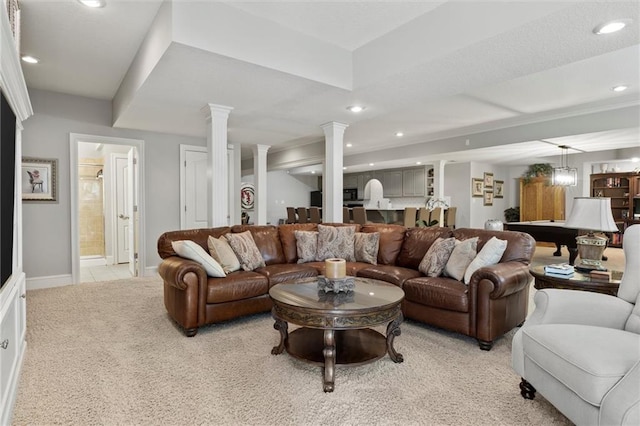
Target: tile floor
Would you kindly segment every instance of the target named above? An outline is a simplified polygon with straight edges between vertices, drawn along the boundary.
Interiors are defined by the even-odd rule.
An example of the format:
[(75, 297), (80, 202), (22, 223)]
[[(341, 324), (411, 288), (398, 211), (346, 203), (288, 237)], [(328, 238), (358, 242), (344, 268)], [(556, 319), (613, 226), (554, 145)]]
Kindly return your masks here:
[(102, 266), (80, 267), (80, 276), (81, 282), (91, 282), (110, 281), (131, 278), (131, 275), (129, 271), (129, 263), (112, 265)]

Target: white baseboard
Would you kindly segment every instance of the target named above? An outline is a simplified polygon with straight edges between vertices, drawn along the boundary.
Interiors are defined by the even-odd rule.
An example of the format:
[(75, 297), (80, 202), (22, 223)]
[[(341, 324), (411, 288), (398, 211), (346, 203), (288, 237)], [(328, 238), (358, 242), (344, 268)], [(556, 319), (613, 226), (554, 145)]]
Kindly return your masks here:
[(143, 276), (148, 277), (158, 276), (158, 270), (157, 266), (152, 266), (154, 267), (146, 267), (144, 271), (143, 272)]
[(56, 287), (68, 285), (74, 284), (73, 283), (71, 274), (64, 275), (26, 278), (26, 289), (29, 290)]
[(105, 258), (103, 257), (98, 257), (94, 258), (90, 258), (80, 259), (80, 267), (88, 267), (101, 266), (105, 266), (108, 264)]
[(109, 265), (113, 265), (115, 262), (114, 256), (107, 256), (106, 259), (106, 264)]

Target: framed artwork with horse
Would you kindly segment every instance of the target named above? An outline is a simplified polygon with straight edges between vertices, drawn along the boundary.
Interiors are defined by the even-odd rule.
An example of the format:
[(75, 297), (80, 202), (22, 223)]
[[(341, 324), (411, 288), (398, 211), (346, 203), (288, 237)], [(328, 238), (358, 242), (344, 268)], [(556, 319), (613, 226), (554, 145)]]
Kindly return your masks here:
[(56, 183), (57, 175), (57, 159), (23, 158), (21, 168), (21, 188), (22, 200), (27, 201), (57, 201), (57, 187)]

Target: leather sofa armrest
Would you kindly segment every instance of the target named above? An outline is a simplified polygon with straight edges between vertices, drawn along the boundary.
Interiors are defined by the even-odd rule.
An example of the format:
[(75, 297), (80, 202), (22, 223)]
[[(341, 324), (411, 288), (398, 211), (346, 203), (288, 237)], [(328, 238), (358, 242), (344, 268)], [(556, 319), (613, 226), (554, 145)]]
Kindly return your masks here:
[(537, 291), (534, 297), (536, 307), (533, 313), (526, 321), (525, 326), (529, 326), (537, 324), (576, 324), (598, 326), (623, 330), (634, 305), (614, 296), (584, 291), (557, 289), (545, 289)]
[(531, 277), (528, 266), (519, 262), (511, 261), (479, 268), (472, 276), (469, 285), (470, 288), (477, 288), (478, 284), (483, 280), (488, 280), (493, 284), (493, 288), (488, 296), (492, 299), (498, 299), (520, 291), (530, 284)]
[[(190, 285), (196, 285), (200, 282), (207, 283), (207, 275), (205, 269), (198, 263), (194, 261), (177, 256), (171, 256), (164, 259), (158, 266), (158, 272), (165, 282), (174, 287), (181, 290), (185, 290)], [(186, 276), (190, 273), (194, 273), (197, 279), (198, 280), (194, 282), (193, 278)]]

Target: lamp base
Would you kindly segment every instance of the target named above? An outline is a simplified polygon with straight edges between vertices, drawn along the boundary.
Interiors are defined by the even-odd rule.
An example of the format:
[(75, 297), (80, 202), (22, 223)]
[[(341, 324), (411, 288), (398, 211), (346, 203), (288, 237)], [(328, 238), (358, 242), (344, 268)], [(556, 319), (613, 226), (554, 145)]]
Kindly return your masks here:
[(605, 271), (608, 269), (602, 265), (602, 261), (603, 253), (607, 245), (608, 239), (609, 238), (597, 236), (590, 232), (589, 234), (576, 237), (578, 251), (581, 261), (580, 265), (575, 266), (575, 269), (581, 272), (588, 272), (595, 270)]

